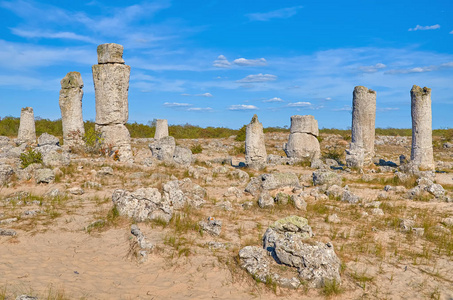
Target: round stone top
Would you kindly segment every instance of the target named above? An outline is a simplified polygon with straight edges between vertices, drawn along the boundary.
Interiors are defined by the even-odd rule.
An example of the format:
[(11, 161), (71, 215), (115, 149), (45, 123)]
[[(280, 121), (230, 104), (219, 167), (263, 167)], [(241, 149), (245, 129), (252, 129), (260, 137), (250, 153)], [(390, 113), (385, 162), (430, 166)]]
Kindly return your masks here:
[(79, 72), (70, 72), (66, 74), (66, 76), (60, 81), (61, 85), (62, 90), (63, 89), (78, 88), (82, 88), (84, 84), (83, 83), (81, 75)]
[(99, 64), (114, 63), (118, 63), (123, 64), (125, 63), (122, 57), (123, 53), (123, 46), (118, 44), (112, 43), (105, 43), (107, 44), (102, 44), (97, 47), (98, 62)]

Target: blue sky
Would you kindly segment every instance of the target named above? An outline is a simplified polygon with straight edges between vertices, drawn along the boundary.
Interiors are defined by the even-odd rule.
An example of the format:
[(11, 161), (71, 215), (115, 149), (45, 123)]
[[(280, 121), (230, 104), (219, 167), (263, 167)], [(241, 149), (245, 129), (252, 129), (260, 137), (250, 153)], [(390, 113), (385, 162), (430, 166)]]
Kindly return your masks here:
[(314, 115), (321, 128), (348, 128), (351, 124), (352, 91), (357, 84), (377, 90), (377, 108), (376, 127), (411, 127), (410, 108), (410, 90), (413, 84), (432, 88), (433, 128), (453, 127), (453, 1), (386, 0), (326, 1), (309, 0), (215, 1), (203, 0), (183, 1), (71, 1), (0, 1), (0, 17), (3, 25), (0, 30), (0, 116), (19, 116), (21, 107), (32, 106), (36, 116), (52, 119), (60, 118), (58, 99), (61, 79), (70, 71), (80, 71), (84, 82), (83, 114), (85, 120), (95, 120), (95, 102), (91, 66), (97, 63), (96, 46), (103, 43), (119, 43), (125, 47), (123, 58), (132, 68), (129, 95), (129, 121), (143, 123), (159, 118), (167, 118), (170, 124), (186, 124), (240, 128), (256, 113), (265, 127), (290, 125), (290, 115)]

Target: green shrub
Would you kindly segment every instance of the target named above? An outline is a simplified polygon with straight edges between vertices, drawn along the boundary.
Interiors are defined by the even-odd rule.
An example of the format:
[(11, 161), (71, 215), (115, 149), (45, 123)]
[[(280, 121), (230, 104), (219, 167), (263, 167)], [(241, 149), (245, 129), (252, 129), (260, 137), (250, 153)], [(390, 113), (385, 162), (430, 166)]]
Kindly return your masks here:
[(195, 154), (201, 153), (203, 149), (202, 148), (200, 144), (196, 144), (198, 145), (195, 145), (192, 147), (191, 148), (192, 153)]
[(236, 135), (236, 136), (235, 140), (238, 141), (245, 141), (246, 135), (246, 125), (245, 125), (239, 129)]
[(40, 152), (35, 151), (31, 148), (28, 148), (25, 152), (20, 155), (21, 164), (23, 168), (25, 168), (31, 164), (36, 163), (42, 163), (42, 156)]
[(89, 127), (86, 131), (84, 137), (83, 135), (83, 140), (85, 143), (86, 147), (86, 151), (90, 153), (99, 153), (102, 147), (103, 138), (102, 137), (102, 133), (98, 131), (95, 131), (94, 127)]

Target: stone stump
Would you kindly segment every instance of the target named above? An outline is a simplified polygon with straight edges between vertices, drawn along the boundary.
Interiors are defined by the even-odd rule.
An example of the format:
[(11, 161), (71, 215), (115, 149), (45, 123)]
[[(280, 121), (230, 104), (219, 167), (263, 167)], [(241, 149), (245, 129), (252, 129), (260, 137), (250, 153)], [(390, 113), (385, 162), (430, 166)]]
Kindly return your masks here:
[(103, 140), (103, 144), (108, 147), (113, 151), (118, 151), (119, 160), (130, 162), (133, 160), (130, 142), (130, 135), (125, 125), (128, 120), (128, 93), (130, 74), (130, 66), (125, 65), (122, 58), (123, 52), (123, 46), (111, 43), (99, 45), (97, 49), (98, 59), (98, 64), (92, 67), (96, 104), (96, 129), (102, 133)]
[(83, 82), (79, 72), (69, 72), (61, 81), (61, 87), (59, 99), (59, 102), (62, 118), (63, 136), (64, 144), (71, 147), (84, 145), (83, 138), (85, 133), (82, 112)]
[(157, 140), (168, 136), (169, 135), (168, 130), (168, 123), (166, 119), (157, 119), (156, 122), (156, 128), (154, 138), (155, 139)]
[(36, 137), (35, 124), (33, 108), (29, 107), (26, 107), (21, 109), (21, 113), (20, 122), (18, 133), (18, 140), (22, 142), (36, 143)]
[(250, 168), (259, 170), (265, 167), (267, 156), (264, 139), (263, 126), (258, 120), (256, 113), (252, 119), (250, 123), (246, 127), (245, 153), (245, 164)]
[(320, 155), (320, 146), (319, 142), (317, 138), (319, 134), (318, 123), (314, 116), (308, 115), (301, 116), (299, 115), (295, 115), (291, 117), (291, 123), (290, 134), (288, 139), (288, 143), (285, 145), (284, 150), (287, 156), (291, 158), (302, 159), (319, 159)]
[(348, 167), (363, 167), (364, 164), (370, 164), (374, 155), (375, 127), (376, 105), (376, 93), (375, 91), (362, 86), (355, 86), (353, 93), (352, 127), (352, 138), (349, 151), (347, 150), (346, 160)]
[(412, 137), (411, 160), (411, 164), (412, 164), (422, 170), (434, 170), (435, 167), (433, 155), (432, 134), (432, 123), (431, 100), (431, 89), (426, 87), (422, 88), (418, 86), (414, 85), (411, 90), (411, 105), (412, 127)]

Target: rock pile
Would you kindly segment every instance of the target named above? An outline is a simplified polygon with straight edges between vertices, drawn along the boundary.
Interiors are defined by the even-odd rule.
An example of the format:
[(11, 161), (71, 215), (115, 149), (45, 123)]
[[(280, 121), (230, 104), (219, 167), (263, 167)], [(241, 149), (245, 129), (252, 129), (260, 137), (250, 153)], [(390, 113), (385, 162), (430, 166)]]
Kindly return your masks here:
[[(307, 282), (309, 287), (322, 287), (328, 282), (334, 281), (337, 283), (341, 283), (340, 272), (341, 262), (337, 256), (331, 243), (312, 242), (313, 233), (307, 219), (296, 216), (290, 216), (277, 221), (267, 229), (263, 237), (263, 249), (255, 246), (248, 246), (240, 250), (239, 255), (241, 266), (254, 276), (265, 282), (270, 279), (282, 286), (298, 288), (302, 281)], [(271, 272), (272, 264), (283, 264), (295, 268), (298, 274), (298, 278), (285, 278), (276, 273)], [(268, 257), (267, 252), (271, 255), (273, 261)]]
[(85, 133), (82, 113), (83, 83), (81, 76), (79, 72), (69, 72), (61, 81), (61, 88), (59, 98), (59, 102), (62, 118), (63, 135), (64, 145), (71, 147), (83, 145), (83, 137)]
[(190, 149), (178, 146), (176, 144), (174, 137), (167, 136), (159, 139), (150, 144), (149, 145), (153, 157), (161, 161), (169, 163), (173, 162), (180, 165), (189, 166), (191, 163), (193, 158), (192, 156), (192, 152)]
[(123, 46), (111, 43), (99, 45), (97, 49), (98, 59), (98, 64), (92, 67), (94, 85), (95, 87), (96, 109), (96, 123), (95, 128), (102, 133), (103, 140), (103, 144), (107, 146), (113, 146), (112, 151), (118, 151), (119, 161), (131, 162), (133, 160), (129, 132), (125, 125), (128, 120), (128, 93), (130, 73), (130, 66), (125, 65), (122, 58), (123, 52)]
[(21, 112), (20, 123), (18, 133), (18, 143), (35, 143), (36, 141), (36, 137), (35, 124), (33, 108), (29, 107), (24, 107), (26, 108), (22, 108)]
[(288, 139), (288, 143), (284, 145), (284, 150), (289, 158), (317, 160), (320, 155), (320, 146), (319, 142), (317, 138), (319, 134), (318, 126), (318, 122), (313, 116), (309, 115), (299, 116), (301, 115), (295, 115), (291, 117), (291, 123), (290, 134)]
[(246, 126), (245, 154), (245, 164), (250, 168), (259, 170), (264, 168), (266, 164), (267, 155), (265, 146), (263, 129), (263, 125), (259, 122), (256, 113), (252, 118), (251, 122)]

